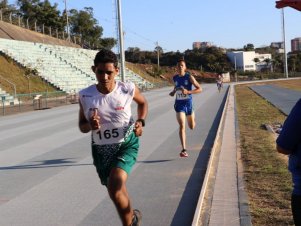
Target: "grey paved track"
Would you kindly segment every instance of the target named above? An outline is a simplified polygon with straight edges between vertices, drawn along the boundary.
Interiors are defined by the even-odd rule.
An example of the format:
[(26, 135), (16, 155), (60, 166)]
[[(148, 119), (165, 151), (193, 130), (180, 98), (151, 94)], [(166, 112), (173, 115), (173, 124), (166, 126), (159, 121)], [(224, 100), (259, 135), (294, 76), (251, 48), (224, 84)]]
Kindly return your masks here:
[(287, 115), (289, 114), (292, 108), (301, 97), (301, 92), (288, 89), (273, 85), (254, 85), (250, 86), (250, 88), (275, 106), (280, 110)]
[[(89, 135), (80, 133), (77, 127), (78, 105), (71, 105), (62, 107), (2, 117), (0, 119), (0, 225), (14, 225), (18, 226), (51, 225), (116, 226), (121, 225), (114, 207), (108, 197), (105, 187), (101, 186), (94, 168), (90, 154)], [(149, 116), (147, 120), (138, 160), (128, 181), (128, 190), (131, 197), (133, 206), (141, 210), (143, 214), (143, 226), (185, 226), (191, 225), (211, 148), (213, 143), (221, 112), (226, 89), (218, 93), (215, 84), (209, 85), (204, 84), (202, 93), (194, 96), (197, 126), (194, 131), (188, 131), (188, 144), (189, 158), (183, 159), (179, 158), (180, 144), (178, 136), (178, 128), (173, 107), (174, 100), (167, 95), (172, 88), (165, 88), (146, 92), (145, 95), (149, 102)]]

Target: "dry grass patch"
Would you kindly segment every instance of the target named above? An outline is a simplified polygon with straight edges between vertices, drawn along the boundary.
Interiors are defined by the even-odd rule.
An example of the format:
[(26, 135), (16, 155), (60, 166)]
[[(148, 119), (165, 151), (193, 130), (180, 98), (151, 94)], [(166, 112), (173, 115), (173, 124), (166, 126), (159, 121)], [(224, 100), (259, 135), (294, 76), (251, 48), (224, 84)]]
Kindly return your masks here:
[[(25, 70), (14, 63), (13, 60), (7, 59), (7, 58), (0, 55), (0, 75), (9, 81), (15, 84), (17, 94), (31, 93), (40, 92), (46, 92), (47, 88), (49, 92), (54, 92), (58, 90), (56, 89), (47, 83), (42, 80), (41, 77), (37, 76), (31, 76), (29, 77), (29, 81), (28, 83), (28, 78), (25, 77)], [(15, 93), (12, 85), (4, 80), (5, 79), (0, 78), (0, 88), (2, 88), (9, 93), (11, 94)]]
[(292, 216), (290, 206), (290, 199), (292, 187), (291, 176), (287, 169), (287, 164), (285, 160), (279, 156), (275, 149), (275, 139), (274, 135), (268, 132), (263, 126), (265, 124), (271, 124), (277, 122), (283, 122), (285, 117), (281, 112), (265, 100), (260, 97), (250, 90), (247, 85), (236, 86), (236, 96), (241, 145), (241, 151), (244, 168), (244, 177), (246, 185), (246, 189), (249, 197), (251, 215), (253, 225), (272, 225), (293, 225)]

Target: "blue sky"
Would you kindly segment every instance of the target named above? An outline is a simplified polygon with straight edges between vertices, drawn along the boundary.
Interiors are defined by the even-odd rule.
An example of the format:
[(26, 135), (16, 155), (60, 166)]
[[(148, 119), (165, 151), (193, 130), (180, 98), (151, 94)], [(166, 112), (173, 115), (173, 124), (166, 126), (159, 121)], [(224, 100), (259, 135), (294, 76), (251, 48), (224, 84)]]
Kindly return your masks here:
[[(256, 47), (268, 45), (272, 42), (277, 41), (282, 41), (281, 10), (275, 8), (275, 0), (230, 0), (226, 1), (222, 0), (188, 0), (184, 1), (176, 0), (120, 0), (121, 4), (123, 25), (123, 29), (125, 33), (124, 44), (126, 50), (129, 47), (138, 47), (142, 50), (154, 50), (156, 41), (163, 48), (164, 52), (178, 50), (182, 52), (192, 48), (193, 41), (206, 41), (211, 42), (215, 45), (227, 48), (240, 48), (248, 43), (252, 43)], [(116, 15), (115, 0), (67, 0), (67, 8), (83, 9), (86, 5), (94, 9), (94, 16), (98, 21), (99, 25), (104, 28), (103, 37), (117, 37), (116, 28)], [(286, 38), (287, 50), (290, 50), (290, 40), (297, 37), (301, 37), (301, 12), (288, 7), (285, 10)], [(56, 2), (61, 10), (65, 8), (64, 0), (49, 0), (53, 3)]]

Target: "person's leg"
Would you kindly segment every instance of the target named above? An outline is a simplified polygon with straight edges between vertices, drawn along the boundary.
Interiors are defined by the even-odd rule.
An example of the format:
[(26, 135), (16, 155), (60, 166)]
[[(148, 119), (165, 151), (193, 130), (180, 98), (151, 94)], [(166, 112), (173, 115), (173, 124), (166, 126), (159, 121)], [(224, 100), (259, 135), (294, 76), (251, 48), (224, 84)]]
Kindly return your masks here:
[(187, 120), (189, 128), (192, 130), (194, 129), (196, 125), (195, 120), (195, 113), (193, 112), (189, 115), (187, 115)]
[(291, 206), (293, 215), (294, 223), (297, 226), (301, 226), (301, 196), (297, 195), (295, 195), (293, 194), (291, 198)]
[(177, 111), (176, 116), (179, 126), (179, 135), (181, 143), (183, 150), (186, 149), (186, 140), (185, 123), (185, 113), (183, 112), (178, 112)]
[(133, 216), (133, 211), (131, 207), (130, 201), (126, 186), (127, 174), (123, 169), (119, 168), (113, 168), (111, 171), (108, 182), (108, 186), (107, 186), (110, 197), (113, 202), (114, 203), (120, 217), (123, 224), (123, 226), (129, 226), (132, 224)]
[(194, 112), (192, 100), (188, 103), (187, 104), (186, 115), (189, 128), (192, 130), (194, 129), (196, 125), (195, 118), (195, 114)]

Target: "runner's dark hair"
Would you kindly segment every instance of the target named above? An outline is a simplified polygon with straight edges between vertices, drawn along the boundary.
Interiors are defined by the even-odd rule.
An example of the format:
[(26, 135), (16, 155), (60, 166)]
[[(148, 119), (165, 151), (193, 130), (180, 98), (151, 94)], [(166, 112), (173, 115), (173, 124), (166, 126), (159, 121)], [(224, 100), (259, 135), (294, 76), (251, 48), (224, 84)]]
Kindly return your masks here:
[(178, 59), (177, 63), (184, 62), (185, 64), (185, 60), (184, 57), (182, 57)]
[(118, 60), (116, 54), (110, 50), (106, 49), (101, 49), (96, 55), (94, 61), (94, 66), (96, 66), (100, 63), (113, 63), (115, 67), (118, 67)]

